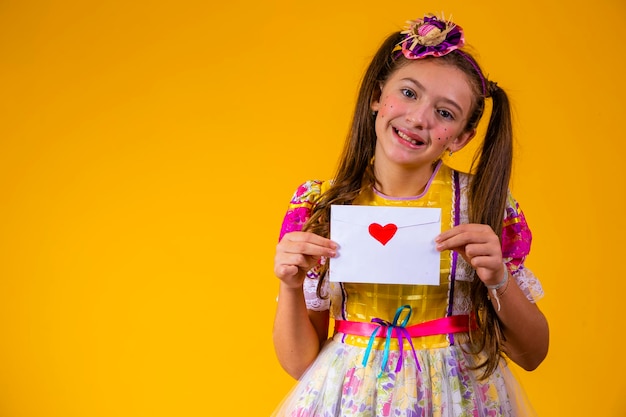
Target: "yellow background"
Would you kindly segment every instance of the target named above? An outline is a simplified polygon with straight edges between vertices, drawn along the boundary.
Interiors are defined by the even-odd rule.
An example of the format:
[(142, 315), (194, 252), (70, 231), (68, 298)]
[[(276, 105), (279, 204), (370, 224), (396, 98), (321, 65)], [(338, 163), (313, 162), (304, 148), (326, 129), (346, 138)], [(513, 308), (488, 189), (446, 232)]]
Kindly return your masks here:
[[(426, 12), (445, 12), (461, 25), (490, 77), (509, 92), (514, 106), (517, 138), (513, 188), (535, 235), (529, 265), (542, 280), (547, 297), (539, 303), (552, 325), (549, 358), (533, 373), (516, 370), (541, 416), (622, 416), (626, 414), (623, 351), (625, 284), (624, 278), (625, 102), (626, 92), (623, 30), (626, 20), (624, 0), (572, 1), (336, 1), (118, 1), (4, 0), (0, 2), (0, 417), (266, 416), (294, 383), (277, 364), (270, 339), (278, 280), (272, 273), (274, 249), (282, 217), (294, 189), (306, 179), (331, 177), (346, 132), (359, 80), (369, 59), (383, 37)], [(469, 155), (455, 155), (451, 162), (463, 165)]]

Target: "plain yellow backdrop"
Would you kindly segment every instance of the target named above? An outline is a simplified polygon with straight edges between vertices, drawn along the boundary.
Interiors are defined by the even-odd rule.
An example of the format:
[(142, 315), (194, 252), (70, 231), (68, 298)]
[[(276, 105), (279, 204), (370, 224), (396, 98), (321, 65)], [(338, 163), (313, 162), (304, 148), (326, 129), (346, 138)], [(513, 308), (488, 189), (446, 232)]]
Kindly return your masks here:
[[(623, 34), (626, 6), (623, 0), (574, 1), (353, 1), (117, 1), (0, 1), (0, 417), (53, 417), (266, 416), (294, 384), (276, 362), (270, 339), (278, 280), (272, 274), (275, 243), (289, 198), (301, 181), (331, 177), (347, 129), (358, 83), (367, 62), (383, 37), (426, 12), (445, 13), (461, 25), (489, 76), (509, 92), (514, 107), (517, 141), (512, 188), (534, 232), (534, 245), (527, 263), (542, 280), (546, 295), (539, 304), (551, 324), (551, 347), (547, 360), (532, 374), (515, 369), (541, 416), (623, 416), (626, 366), (623, 359), (624, 245), (625, 110), (626, 85)], [(471, 156), (468, 149), (450, 161), (462, 168)]]

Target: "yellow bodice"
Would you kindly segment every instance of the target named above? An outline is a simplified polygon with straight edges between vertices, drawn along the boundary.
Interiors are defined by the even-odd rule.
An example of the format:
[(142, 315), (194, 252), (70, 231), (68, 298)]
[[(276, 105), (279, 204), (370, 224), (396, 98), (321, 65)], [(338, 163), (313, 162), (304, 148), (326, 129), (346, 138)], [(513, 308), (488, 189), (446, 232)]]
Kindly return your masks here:
[[(374, 318), (392, 321), (398, 307), (409, 304), (413, 310), (408, 326), (446, 316), (450, 290), (451, 251), (441, 252), (440, 281), (438, 286), (424, 285), (367, 284), (361, 283), (330, 283), (331, 301), (331, 317), (335, 319), (369, 322)], [(407, 199), (394, 199), (373, 191), (360, 195), (353, 204), (363, 205), (409, 207), (437, 207), (442, 209), (442, 231), (450, 228), (453, 224), (453, 212), (454, 190), (453, 171), (444, 164), (440, 164), (422, 195)], [(450, 345), (446, 335), (435, 335), (414, 340), (415, 348), (437, 347)], [(344, 342), (365, 347), (370, 338), (358, 336), (348, 336)]]

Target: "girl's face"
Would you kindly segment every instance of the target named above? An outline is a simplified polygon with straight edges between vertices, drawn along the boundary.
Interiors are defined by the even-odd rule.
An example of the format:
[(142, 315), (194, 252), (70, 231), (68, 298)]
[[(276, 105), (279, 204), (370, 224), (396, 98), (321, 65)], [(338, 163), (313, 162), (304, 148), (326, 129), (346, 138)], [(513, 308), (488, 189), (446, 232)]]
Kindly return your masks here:
[(371, 109), (378, 112), (375, 125), (377, 138), (376, 149), (376, 162), (396, 164), (408, 168), (430, 167), (446, 151), (458, 151), (474, 136), (475, 131), (464, 131), (472, 107), (473, 95), (466, 76), (462, 71), (452, 66), (438, 63), (435, 57), (431, 59), (411, 61), (394, 72), (382, 86), (380, 98), (372, 103)]

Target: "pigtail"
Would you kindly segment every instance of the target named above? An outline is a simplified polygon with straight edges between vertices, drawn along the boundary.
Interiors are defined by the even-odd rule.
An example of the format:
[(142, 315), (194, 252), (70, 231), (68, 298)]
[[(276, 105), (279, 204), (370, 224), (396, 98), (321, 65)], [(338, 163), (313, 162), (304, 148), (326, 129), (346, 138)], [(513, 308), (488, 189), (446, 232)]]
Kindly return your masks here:
[(509, 101), (505, 91), (495, 84), (489, 81), (493, 106), (489, 122), (482, 147), (479, 154), (475, 157), (473, 163), (475, 175), (471, 187), (472, 200), (471, 211), (472, 220), (477, 223), (489, 224), (499, 237), (501, 235), (502, 225), (506, 204), (512, 168), (513, 146), (512, 135), (512, 125)]
[[(513, 144), (510, 104), (505, 91), (492, 82), (488, 82), (488, 92), (492, 99), (492, 111), (482, 147), (475, 157), (472, 166), (474, 174), (470, 187), (469, 206), (470, 222), (490, 225), (501, 240), (503, 222), (512, 168)], [(484, 368), (483, 378), (494, 372), (498, 365), (502, 350), (503, 334), (498, 317), (492, 304), (489, 300), (488, 293), (483, 282), (475, 274), (471, 286), (472, 308), (479, 329), (471, 335), (479, 338), (475, 347), (479, 351), (484, 350), (488, 355), (484, 363), (478, 365), (478, 368)]]

